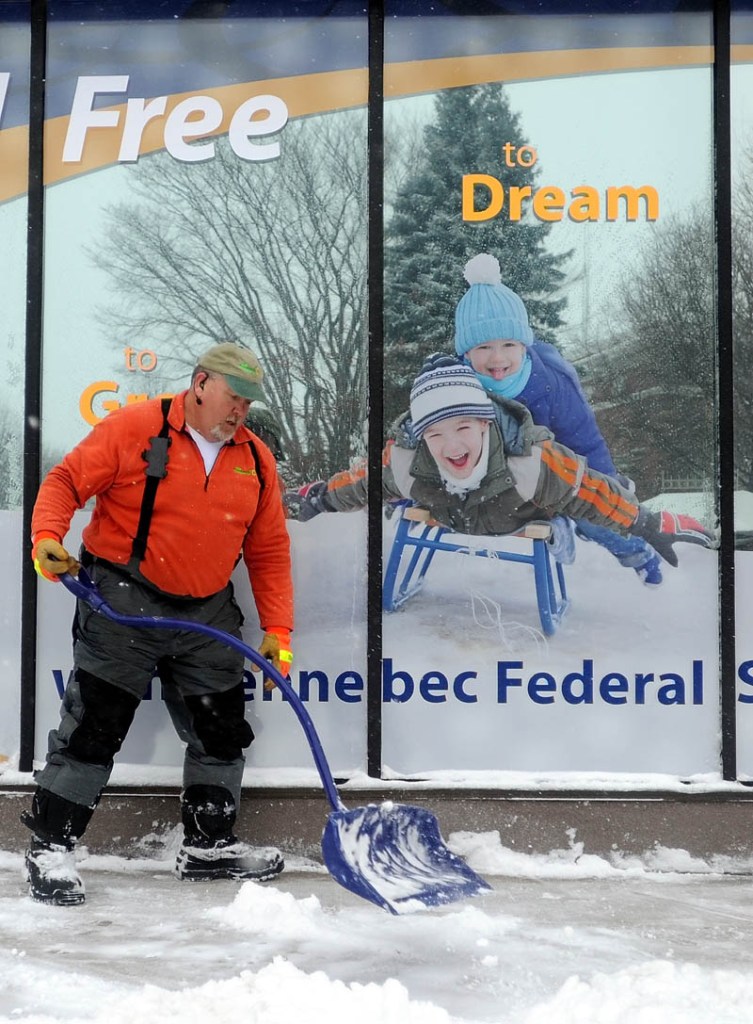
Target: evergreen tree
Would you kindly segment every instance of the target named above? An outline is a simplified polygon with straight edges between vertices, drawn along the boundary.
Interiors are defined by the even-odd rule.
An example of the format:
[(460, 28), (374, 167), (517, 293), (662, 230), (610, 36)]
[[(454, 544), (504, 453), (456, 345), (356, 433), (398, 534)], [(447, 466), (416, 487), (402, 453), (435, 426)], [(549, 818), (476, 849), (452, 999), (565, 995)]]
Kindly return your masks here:
[[(552, 224), (535, 221), (529, 215), (518, 221), (508, 220), (507, 196), (510, 186), (537, 188), (538, 167), (519, 166), (513, 154), (529, 143), (501, 85), (493, 84), (441, 91), (436, 97), (433, 122), (425, 126), (418, 164), (401, 182), (386, 230), (385, 265), (385, 420), (388, 424), (406, 405), (411, 383), (424, 357), (434, 351), (453, 351), (454, 307), (467, 287), (462, 274), (464, 264), (478, 252), (488, 251), (499, 259), (503, 282), (520, 294), (526, 304), (534, 332), (544, 340), (555, 341), (565, 299), (553, 297), (563, 280), (562, 265), (568, 256), (548, 254), (544, 246)], [(500, 215), (486, 221), (464, 222), (462, 218), (462, 175), (478, 173), (492, 175), (504, 185), (506, 203)], [(484, 201), (479, 193), (478, 209)]]

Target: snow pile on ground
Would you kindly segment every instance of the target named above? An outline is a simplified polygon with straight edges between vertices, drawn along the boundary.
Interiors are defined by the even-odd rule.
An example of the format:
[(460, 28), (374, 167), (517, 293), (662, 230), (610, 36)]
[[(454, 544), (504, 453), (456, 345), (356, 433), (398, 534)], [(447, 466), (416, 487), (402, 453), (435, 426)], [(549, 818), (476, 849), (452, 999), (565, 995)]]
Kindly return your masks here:
[(522, 1020), (520, 1024), (671, 1024), (747, 1024), (753, 1020), (753, 979), (733, 971), (707, 970), (695, 964), (678, 964), (657, 961), (610, 975), (597, 974), (588, 981), (575, 976), (567, 980), (554, 998), (532, 1009)]
[(166, 850), (158, 860), (80, 855), (88, 901), (82, 908), (51, 908), (32, 903), (24, 893), (21, 855), (0, 852), (0, 1024), (324, 1024), (608, 1024), (753, 1024), (753, 976), (744, 945), (753, 925), (749, 859), (703, 861), (683, 851), (657, 847), (639, 856), (614, 851), (608, 858), (587, 854), (573, 833), (569, 846), (541, 856), (504, 848), (498, 832), (451, 834), (447, 844), (494, 883), (494, 890), (476, 899), (405, 916), (393, 916), (339, 888), (325, 871), (312, 871), (292, 858), (289, 870), (272, 883), (179, 883), (171, 874), (173, 855)]
[(208, 982), (200, 987), (171, 992), (149, 984), (135, 994), (107, 996), (95, 1016), (63, 1018), (34, 1015), (30, 1017), (1, 1017), (3, 1024), (21, 1020), (28, 1024), (58, 1024), (62, 1018), (69, 1024), (212, 1024), (350, 1024), (357, 1020), (359, 1024), (450, 1024), (451, 1017), (440, 1007), (411, 1001), (404, 987), (395, 980), (390, 980), (381, 985), (346, 985), (338, 981), (332, 981), (321, 971), (308, 975), (279, 957), (256, 973), (245, 971), (230, 980)]
[(498, 831), (482, 833), (460, 832), (451, 834), (447, 844), (453, 852), (464, 858), (475, 871), (482, 875), (549, 879), (604, 878), (643, 875), (647, 873), (720, 875), (725, 874), (753, 874), (753, 857), (733, 857), (722, 855), (715, 855), (707, 859), (692, 856), (685, 850), (657, 845), (641, 854), (628, 854), (618, 850), (613, 851), (608, 858), (585, 852), (584, 844), (576, 840), (576, 831), (572, 829), (568, 847), (551, 850), (545, 857), (519, 852), (503, 846)]

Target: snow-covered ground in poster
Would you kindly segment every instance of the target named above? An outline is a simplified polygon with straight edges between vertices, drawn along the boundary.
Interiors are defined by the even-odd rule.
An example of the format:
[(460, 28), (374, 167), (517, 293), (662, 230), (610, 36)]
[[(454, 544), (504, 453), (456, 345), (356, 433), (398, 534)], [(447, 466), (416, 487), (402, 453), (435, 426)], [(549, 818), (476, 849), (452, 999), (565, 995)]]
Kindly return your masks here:
[[(652, 772), (688, 775), (718, 771), (718, 553), (678, 543), (679, 568), (665, 567), (665, 583), (659, 588), (646, 588), (633, 570), (624, 568), (599, 545), (578, 541), (576, 562), (565, 570), (571, 606), (554, 636), (545, 637), (538, 616), (532, 567), (493, 559), (437, 553), (420, 592), (396, 612), (383, 616), (383, 763), (400, 776), (473, 772)], [(307, 669), (323, 667), (331, 682), (355, 666), (348, 656), (354, 633), (363, 644), (365, 579), (353, 579), (353, 569), (365, 561), (365, 513), (321, 515), (308, 523), (290, 523), (295, 563), (305, 575), (296, 582), (297, 603), (296, 660)], [(698, 495), (672, 496), (674, 504), (698, 514)], [(384, 560), (388, 559), (396, 521), (385, 521)], [(503, 546), (530, 552), (530, 541), (504, 538)], [(339, 769), (353, 766), (336, 744), (334, 757)], [(327, 713), (343, 713), (331, 698)], [(484, 548), (487, 538), (468, 539)]]
[[(719, 769), (718, 552), (678, 543), (679, 568), (665, 567), (665, 584), (651, 589), (598, 544), (577, 541), (575, 563), (565, 568), (570, 607), (554, 636), (545, 637), (539, 620), (532, 567), (493, 559), (441, 553), (435, 557), (421, 591), (398, 611), (383, 616), (383, 762), (387, 771), (410, 777), (430, 773), (566, 772), (657, 773), (688, 777)], [(366, 513), (323, 514), (307, 523), (290, 522), (297, 607), (292, 681), (306, 703), (337, 775), (365, 770), (366, 664)], [(70, 667), (71, 594), (53, 585), (39, 589), (38, 643), (37, 756), (43, 756), (49, 724), (57, 720), (60, 692)], [(263, 694), (258, 678), (249, 673), (248, 716), (257, 737), (249, 753), (249, 770), (311, 769), (311, 755), (297, 720), (279, 693)], [(124, 765), (148, 765), (154, 782), (178, 782), (182, 751), (154, 686), (123, 747), (113, 781), (129, 782)], [(258, 644), (260, 632), (246, 573), (240, 565), (235, 576), (238, 597), (247, 619), (243, 635), (250, 645)], [(664, 501), (697, 513), (697, 495), (671, 496)], [(395, 527), (395, 518), (384, 522), (384, 557), (386, 563)], [(530, 541), (504, 537), (504, 546), (530, 550)], [(80, 527), (88, 514), (79, 513), (73, 527)]]
[[(545, 637), (538, 618), (532, 568), (491, 559), (439, 553), (434, 559), (422, 591), (397, 612), (383, 616), (383, 762), (386, 774), (464, 783), (514, 784), (567, 774), (610, 776), (656, 774), (687, 778), (719, 773), (718, 552), (677, 543), (678, 568), (665, 566), (665, 584), (650, 589), (599, 545), (577, 541), (575, 562), (565, 569), (571, 606), (554, 636)], [(336, 774), (346, 777), (365, 770), (366, 662), (366, 514), (324, 514), (307, 523), (291, 522), (296, 599), (293, 682), (303, 696)], [(278, 693), (263, 695), (258, 678), (247, 673), (254, 690), (247, 712), (257, 738), (249, 753), (249, 779), (270, 784), (316, 779), (308, 746), (294, 714)], [(70, 667), (71, 596), (60, 586), (39, 588), (38, 646), (37, 753), (42, 758), (49, 725), (58, 719), (59, 693)], [(182, 753), (156, 688), (152, 699), (144, 702), (118, 760), (112, 782), (179, 783)], [(748, 644), (753, 554), (740, 551), (736, 574), (738, 666), (753, 656)], [(240, 566), (235, 575), (239, 600), (248, 617), (243, 636), (252, 646), (260, 636), (247, 579)], [(710, 519), (699, 495), (670, 495), (654, 499), (652, 503)], [(752, 674), (741, 674), (738, 733), (749, 739)], [(15, 645), (8, 644), (5, 685), (9, 710), (18, 704)], [(0, 751), (14, 767), (15, 715), (0, 726)], [(384, 520), (384, 559), (388, 558), (396, 520)], [(738, 520), (742, 530), (753, 517), (739, 494)], [(751, 773), (747, 739), (740, 747), (740, 770)], [(88, 514), (80, 512), (74, 521), (73, 536)], [(7, 618), (19, 614), (10, 595)], [(515, 776), (500, 783), (500, 772)], [(508, 545), (531, 543), (506, 539)]]

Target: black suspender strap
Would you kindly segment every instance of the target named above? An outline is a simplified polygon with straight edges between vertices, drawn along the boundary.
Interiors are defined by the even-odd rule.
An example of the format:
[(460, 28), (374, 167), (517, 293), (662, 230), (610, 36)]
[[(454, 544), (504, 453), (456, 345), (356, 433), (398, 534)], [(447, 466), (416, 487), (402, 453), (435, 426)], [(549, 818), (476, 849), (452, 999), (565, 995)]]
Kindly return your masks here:
[(167, 474), (168, 452), (172, 440), (169, 436), (168, 417), (172, 400), (171, 398), (163, 398), (161, 402), (163, 421), (161, 429), (158, 435), (149, 439), (150, 447), (142, 452), (142, 457), (147, 463), (145, 473), (147, 478), (142, 498), (139, 521), (131, 552), (131, 565), (140, 563), (144, 558), (158, 484)]
[(260, 489), (260, 493), (264, 490), (265, 482), (262, 475), (260, 457), (256, 446), (252, 439), (249, 443), (255, 466), (257, 478), (259, 482)]

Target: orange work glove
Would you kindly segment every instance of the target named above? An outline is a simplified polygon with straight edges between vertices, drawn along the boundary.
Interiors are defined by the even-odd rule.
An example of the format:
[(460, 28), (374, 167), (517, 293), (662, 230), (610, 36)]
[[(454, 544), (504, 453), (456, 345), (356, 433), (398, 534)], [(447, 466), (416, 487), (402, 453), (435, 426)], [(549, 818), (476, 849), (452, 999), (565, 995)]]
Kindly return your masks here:
[[(290, 647), (291, 642), (290, 631), (282, 628), (272, 627), (266, 632), (259, 649), (259, 653), (265, 658), (286, 678), (288, 678), (293, 657)], [(265, 677), (264, 682), (264, 688), (268, 690), (275, 688), (276, 684), (271, 678)]]
[(70, 555), (54, 535), (42, 532), (35, 535), (33, 542), (32, 556), (36, 573), (48, 581), (59, 582), (59, 575), (66, 572), (76, 575), (80, 568), (80, 563)]

